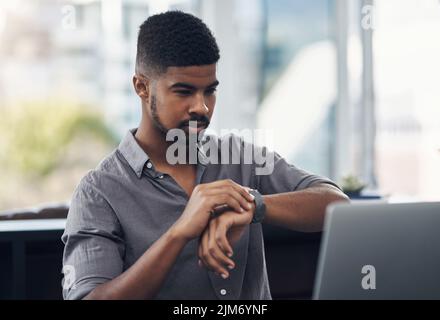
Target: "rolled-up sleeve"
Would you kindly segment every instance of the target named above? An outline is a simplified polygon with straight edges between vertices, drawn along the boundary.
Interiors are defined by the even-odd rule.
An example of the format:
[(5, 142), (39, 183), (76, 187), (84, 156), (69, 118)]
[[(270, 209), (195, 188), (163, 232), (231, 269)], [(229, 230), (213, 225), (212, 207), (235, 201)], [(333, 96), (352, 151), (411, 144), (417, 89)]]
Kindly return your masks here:
[(286, 160), (277, 153), (265, 150), (267, 154), (266, 158), (268, 159), (268, 163), (273, 166), (273, 170), (270, 174), (260, 175), (256, 174), (257, 188), (261, 194), (271, 194), (303, 190), (314, 185), (323, 183), (332, 185), (339, 189), (338, 185), (329, 179), (318, 175), (312, 174), (306, 171), (288, 163)]
[(64, 278), (63, 283), (63, 299), (81, 299), (99, 285), (112, 279), (123, 272), (123, 260), (125, 249), (121, 227), (117, 218), (109, 203), (85, 176), (78, 186), (73, 195), (67, 219), (66, 228), (62, 236), (62, 240), (64, 244), (63, 265)]

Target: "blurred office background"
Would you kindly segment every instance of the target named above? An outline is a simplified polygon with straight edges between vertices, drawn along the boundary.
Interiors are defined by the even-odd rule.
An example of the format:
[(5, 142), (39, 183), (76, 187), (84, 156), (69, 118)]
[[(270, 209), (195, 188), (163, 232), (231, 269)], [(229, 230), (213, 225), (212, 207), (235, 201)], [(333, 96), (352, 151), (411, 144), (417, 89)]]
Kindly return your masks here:
[(104, 0), (14, 0), (0, 2), (0, 211), (51, 203), (67, 202), (80, 178), (114, 148), (128, 129), (136, 126), (140, 118), (140, 103), (132, 87), (137, 29), (149, 15), (169, 9), (179, 9), (197, 15), (209, 25), (218, 41), (221, 51), (218, 75), (220, 82), (217, 104), (212, 126), (215, 130), (226, 129), (258, 128), (273, 130), (275, 139), (273, 148), (294, 164), (310, 171), (328, 176), (339, 182), (346, 175), (355, 175), (367, 183), (370, 189), (399, 200), (440, 200), (440, 60), (440, 4), (438, 0), (343, 0)]
[[(295, 165), (341, 182), (348, 174), (367, 183), (367, 191), (386, 197), (389, 202), (440, 200), (440, 27), (440, 2), (436, 0), (73, 0), (12, 0), (0, 2), (0, 221), (0, 244), (0, 298), (61, 299), (61, 260), (63, 248), (60, 238), (64, 227), (69, 200), (81, 177), (113, 149), (128, 129), (137, 126), (140, 118), (140, 103), (132, 87), (138, 26), (150, 15), (170, 9), (179, 9), (197, 15), (209, 25), (217, 39), (221, 52), (218, 73), (220, 84), (216, 109), (212, 124), (213, 129), (265, 129), (273, 132), (273, 148)], [(270, 290), (274, 298), (311, 298), (321, 234), (303, 234), (275, 229), (263, 225)]]

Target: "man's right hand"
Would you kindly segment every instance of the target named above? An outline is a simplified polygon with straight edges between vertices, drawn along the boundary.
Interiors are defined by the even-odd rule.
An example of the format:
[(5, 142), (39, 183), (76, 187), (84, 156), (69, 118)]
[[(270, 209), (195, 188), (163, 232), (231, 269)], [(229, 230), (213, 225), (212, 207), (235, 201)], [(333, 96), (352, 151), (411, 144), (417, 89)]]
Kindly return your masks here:
[(181, 216), (176, 222), (174, 226), (178, 231), (180, 236), (189, 241), (200, 236), (207, 226), (213, 210), (219, 206), (225, 205), (238, 213), (241, 213), (252, 208), (253, 200), (252, 195), (248, 193), (247, 189), (231, 180), (227, 179), (204, 184), (200, 184), (195, 187), (184, 211)]

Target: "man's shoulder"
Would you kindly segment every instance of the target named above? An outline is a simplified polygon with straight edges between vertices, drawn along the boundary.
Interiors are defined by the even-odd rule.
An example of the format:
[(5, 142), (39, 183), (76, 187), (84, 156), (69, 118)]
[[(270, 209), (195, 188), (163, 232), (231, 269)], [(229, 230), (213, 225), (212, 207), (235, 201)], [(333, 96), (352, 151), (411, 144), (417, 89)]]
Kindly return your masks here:
[(126, 169), (126, 167), (117, 149), (114, 149), (111, 153), (104, 157), (100, 162), (95, 168), (90, 170), (83, 176), (78, 185), (77, 188), (79, 190), (96, 191), (108, 189), (108, 184), (109, 180), (117, 181), (119, 179), (123, 176)]

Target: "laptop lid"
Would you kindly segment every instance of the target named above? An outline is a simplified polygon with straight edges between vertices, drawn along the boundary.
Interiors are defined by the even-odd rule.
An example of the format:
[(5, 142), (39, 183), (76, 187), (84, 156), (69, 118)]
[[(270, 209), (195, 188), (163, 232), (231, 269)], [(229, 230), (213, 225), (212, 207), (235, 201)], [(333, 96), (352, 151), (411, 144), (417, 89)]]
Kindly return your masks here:
[(440, 299), (440, 203), (379, 204), (336, 204), (328, 207), (325, 222), (314, 289), (314, 299)]

